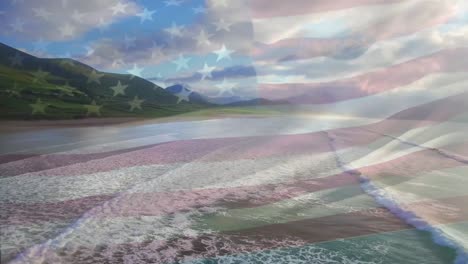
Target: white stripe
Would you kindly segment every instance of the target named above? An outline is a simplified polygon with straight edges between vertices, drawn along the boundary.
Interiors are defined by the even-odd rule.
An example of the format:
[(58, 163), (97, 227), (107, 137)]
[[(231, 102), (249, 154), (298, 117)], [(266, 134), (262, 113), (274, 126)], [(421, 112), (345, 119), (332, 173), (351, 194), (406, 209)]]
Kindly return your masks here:
[(345, 36), (349, 33), (364, 33), (371, 26), (378, 26), (384, 28), (395, 26), (396, 20), (398, 27), (404, 26), (419, 27), (431, 20), (436, 16), (440, 16), (442, 9), (447, 11), (452, 5), (450, 1), (440, 0), (434, 1), (414, 0), (398, 3), (363, 6), (341, 10), (303, 15), (257, 19), (252, 20), (254, 31), (254, 39), (264, 43), (273, 43), (282, 39), (291, 38), (301, 38), (305, 37), (316, 38), (328, 38), (341, 37)]

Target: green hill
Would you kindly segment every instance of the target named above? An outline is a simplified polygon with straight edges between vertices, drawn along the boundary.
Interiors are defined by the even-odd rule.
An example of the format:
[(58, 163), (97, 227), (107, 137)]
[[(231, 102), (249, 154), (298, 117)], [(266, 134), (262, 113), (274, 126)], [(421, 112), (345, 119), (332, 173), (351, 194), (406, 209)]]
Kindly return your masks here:
[(8, 46), (0, 43), (0, 118), (17, 119), (58, 119), (81, 118), (89, 116), (114, 117), (140, 116), (147, 117), (156, 117), (172, 115), (202, 109), (208, 106), (200, 103), (182, 102), (178, 103), (177, 97), (160, 87), (144, 79), (128, 74), (117, 74), (98, 71), (87, 65), (71, 59), (50, 59), (38, 58)]

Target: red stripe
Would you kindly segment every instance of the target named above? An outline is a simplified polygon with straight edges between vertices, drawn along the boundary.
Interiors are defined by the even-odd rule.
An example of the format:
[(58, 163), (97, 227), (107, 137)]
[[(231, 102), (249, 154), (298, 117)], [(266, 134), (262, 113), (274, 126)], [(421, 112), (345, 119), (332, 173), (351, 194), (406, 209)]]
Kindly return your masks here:
[(362, 97), (380, 93), (404, 86), (416, 81), (430, 74), (449, 72), (464, 72), (468, 70), (468, 62), (456, 59), (462, 56), (468, 55), (468, 49), (453, 49), (439, 52), (430, 56), (419, 58), (403, 63), (381, 70), (364, 74), (359, 76), (331, 82), (315, 83), (296, 83), (274, 84), (261, 84), (259, 88), (261, 96), (273, 99), (287, 99), (290, 103), (307, 104), (317, 104), (330, 103)]
[(312, 1), (296, 0), (291, 0), (287, 1), (281, 0), (249, 0), (252, 18), (268, 18), (280, 16), (284, 16), (301, 15), (305, 14), (332, 11), (351, 8), (366, 5), (383, 4), (396, 3), (405, 1), (407, 0), (336, 0), (332, 1), (326, 0), (316, 0)]
[[(237, 208), (254, 207), (292, 198), (313, 192), (355, 184), (359, 184), (359, 177), (361, 173), (371, 178), (392, 177), (397, 175), (402, 180), (393, 182), (397, 184), (415, 177), (415, 175), (430, 171), (467, 165), (456, 160), (443, 157), (437, 152), (432, 150), (422, 150), (393, 160), (357, 169), (354, 173), (343, 173), (322, 178), (289, 182), (285, 183), (210, 189), (179, 191), (165, 193), (146, 193), (126, 194), (121, 196), (113, 202), (112, 211), (107, 211), (100, 207), (96, 208), (96, 214), (106, 217), (151, 215), (169, 214), (192, 208), (220, 205), (231, 208)], [(0, 203), (0, 211), (4, 212), (3, 221), (7, 224), (72, 219), (78, 217), (88, 210), (97, 206), (108, 199), (114, 198), (112, 195), (99, 195), (60, 202), (27, 204), (21, 203)], [(454, 151), (461, 155), (468, 155), (468, 143), (454, 145)]]
[[(255, 59), (260, 61), (269, 60), (274, 60), (274, 63), (291, 60), (305, 59), (322, 56), (333, 57), (339, 58), (343, 56), (355, 56), (360, 55), (367, 50), (370, 46), (378, 41), (414, 34), (424, 29), (436, 26), (447, 22), (454, 14), (454, 7), (447, 5), (425, 10), (426, 14), (423, 16), (417, 16), (408, 21), (408, 15), (404, 12), (388, 21), (377, 24), (371, 24), (365, 29), (354, 33), (352, 37), (334, 38), (312, 38), (296, 36), (282, 39), (273, 43), (264, 44), (259, 40), (253, 48), (251, 54)], [(402, 21), (407, 22), (405, 26), (401, 26)], [(354, 55), (344, 54), (352, 52)], [(281, 3), (290, 4), (281, 0)], [(427, 3), (433, 6), (434, 3)], [(312, 1), (310, 5), (315, 5)], [(260, 72), (262, 67), (259, 67)]]
[[(262, 158), (283, 155), (308, 154), (312, 155), (331, 151), (327, 138), (321, 131), (307, 134), (292, 135), (258, 136), (252, 137), (209, 139), (185, 140), (102, 154), (105, 159), (93, 160), (98, 154), (68, 155), (64, 154), (50, 155), (42, 155), (36, 158), (4, 164), (0, 165), (0, 176), (7, 177), (38, 170), (37, 175), (63, 176), (88, 174), (144, 165), (179, 163), (183, 163), (195, 161), (203, 162), (208, 161), (219, 161)], [(397, 135), (410, 129), (442, 122), (460, 113), (458, 109), (463, 109), (468, 102), (468, 94), (463, 94), (446, 98), (404, 110), (386, 119), (376, 123), (360, 127), (335, 129), (329, 131), (342, 138), (341, 142), (336, 142), (338, 149), (360, 145), (368, 144), (382, 137), (381, 135), (370, 132), (365, 130), (377, 131), (383, 133), (392, 133)]]
[[(62, 250), (60, 256), (62, 261), (73, 263), (84, 261), (86, 257), (92, 255), (95, 262), (110, 263), (118, 263), (123, 262), (123, 257), (127, 254), (109, 254), (116, 253), (128, 252), (137, 259), (150, 263), (170, 263), (180, 261), (188, 257), (193, 258), (207, 258), (238, 254), (242, 254), (272, 249), (303, 246), (307, 244), (345, 239), (365, 235), (370, 235), (403, 230), (413, 228), (383, 208), (377, 208), (366, 210), (324, 217), (263, 226), (235, 231), (223, 232), (216, 234), (208, 234), (193, 238), (182, 236), (166, 241), (158, 241), (150, 240), (140, 243), (129, 243), (90, 248), (82, 247), (72, 253), (68, 253)], [(459, 210), (457, 214), (433, 206), (433, 201), (416, 203), (407, 205), (412, 208), (429, 208), (434, 211), (433, 220), (439, 224), (449, 224), (468, 220), (468, 208), (466, 202), (468, 195), (440, 200), (436, 203)]]

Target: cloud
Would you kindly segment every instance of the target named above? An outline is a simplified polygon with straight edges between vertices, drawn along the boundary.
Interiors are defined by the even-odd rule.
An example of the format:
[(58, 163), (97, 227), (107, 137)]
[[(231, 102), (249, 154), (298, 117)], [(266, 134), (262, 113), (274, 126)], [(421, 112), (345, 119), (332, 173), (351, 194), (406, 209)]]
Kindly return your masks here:
[[(208, 0), (207, 14), (197, 16), (188, 24), (176, 24), (183, 27), (181, 36), (171, 36), (164, 28), (156, 27), (150, 31), (137, 28), (128, 35), (132, 40), (129, 46), (124, 37), (108, 39), (110, 38), (97, 39), (89, 45), (92, 50), (92, 54), (86, 54), (83, 49), (80, 54), (75, 54), (76, 58), (97, 68), (115, 70), (124, 69), (134, 64), (144, 67), (166, 64), (170, 65), (173, 60), (181, 54), (187, 57), (194, 58), (213, 57), (213, 51), (218, 50), (223, 45), (234, 51), (233, 57), (249, 57), (252, 49), (252, 42), (253, 34), (250, 19), (246, 10), (247, 6), (240, 1), (230, 4), (228, 8), (216, 7), (208, 8), (212, 6)], [(222, 20), (229, 25), (225, 30), (216, 26)], [(200, 43), (198, 39), (203, 32), (207, 37), (209, 41)], [(194, 74), (200, 69), (191, 68)]]
[(111, 0), (64, 1), (36, 0), (26, 3), (19, 3), (6, 6), (4, 11), (6, 15), (2, 17), (3, 33), (20, 40), (34, 40), (45, 39), (50, 42), (55, 41), (66, 41), (75, 39), (89, 31), (101, 27), (105, 27), (122, 19), (130, 16), (134, 16), (141, 8), (135, 3), (130, 1), (121, 1), (122, 6), (116, 8), (117, 1)]
[[(212, 78), (209, 80), (216, 81), (223, 80), (224, 78), (228, 79), (243, 78), (256, 77), (256, 71), (254, 67), (250, 65), (237, 65), (235, 66), (228, 67), (218, 70), (214, 70), (212, 73)], [(165, 81), (171, 83), (185, 83), (200, 82), (202, 74), (198, 73), (191, 74), (193, 75), (174, 78), (170, 78)], [(150, 77), (149, 80), (160, 80), (160, 78), (156, 77)]]

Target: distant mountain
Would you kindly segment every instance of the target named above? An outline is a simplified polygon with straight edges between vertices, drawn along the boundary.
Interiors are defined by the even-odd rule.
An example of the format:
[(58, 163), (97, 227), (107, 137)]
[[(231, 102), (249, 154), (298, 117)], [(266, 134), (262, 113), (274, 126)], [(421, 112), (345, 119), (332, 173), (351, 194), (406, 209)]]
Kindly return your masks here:
[(89, 116), (165, 116), (198, 109), (208, 106), (204, 101), (181, 101), (172, 93), (142, 78), (127, 74), (117, 74), (98, 71), (87, 65), (71, 59), (50, 59), (38, 58), (8, 46), (0, 43), (0, 118), (60, 118), (81, 118)]
[(191, 90), (189, 86), (182, 84), (176, 84), (166, 88), (166, 90), (177, 96), (181, 94), (188, 93), (190, 94), (188, 98), (192, 102), (221, 105), (228, 106), (242, 106), (263, 105), (267, 105), (288, 104), (288, 101), (273, 101), (266, 99), (260, 98), (250, 99), (246, 99), (239, 96), (217, 97), (210, 97)]
[(166, 91), (176, 96), (180, 102), (184, 101), (188, 101), (196, 103), (206, 104), (210, 104), (210, 102), (207, 97), (191, 90), (189, 86), (181, 84), (175, 84), (165, 88)]
[(290, 104), (290, 102), (286, 100), (275, 100), (275, 101), (262, 98), (256, 98), (254, 99), (248, 100), (235, 102), (227, 104), (225, 105), (228, 106), (250, 106), (269, 105), (285, 105)]

